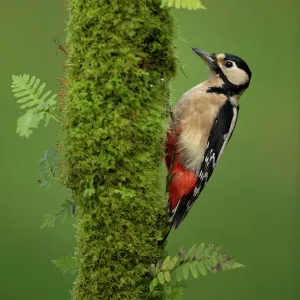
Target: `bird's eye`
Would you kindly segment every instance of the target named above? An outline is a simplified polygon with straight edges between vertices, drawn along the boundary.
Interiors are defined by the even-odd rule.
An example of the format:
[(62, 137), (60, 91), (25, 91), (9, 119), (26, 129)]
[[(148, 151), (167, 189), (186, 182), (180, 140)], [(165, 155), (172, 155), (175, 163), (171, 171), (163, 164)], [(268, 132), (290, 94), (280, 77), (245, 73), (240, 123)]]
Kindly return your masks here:
[(234, 64), (230, 61), (226, 61), (225, 65), (227, 68), (231, 68), (233, 65)]

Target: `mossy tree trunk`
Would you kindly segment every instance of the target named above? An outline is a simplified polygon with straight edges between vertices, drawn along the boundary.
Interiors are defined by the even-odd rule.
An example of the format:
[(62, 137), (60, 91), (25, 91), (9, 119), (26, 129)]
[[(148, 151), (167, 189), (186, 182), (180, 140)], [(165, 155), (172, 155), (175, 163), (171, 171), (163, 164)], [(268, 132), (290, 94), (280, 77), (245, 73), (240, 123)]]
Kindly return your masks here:
[(67, 25), (67, 43), (69, 55), (67, 65), (68, 94), (66, 105), (66, 128), (65, 155), (68, 166), (68, 185), (75, 190), (78, 196), (76, 209), (77, 225), (75, 258), (79, 269), (72, 294), (74, 300), (117, 299), (164, 299), (163, 291), (155, 297), (149, 295), (149, 284), (151, 279), (148, 273), (149, 266), (163, 257), (163, 249), (159, 246), (155, 237), (155, 232), (164, 228), (164, 196), (161, 185), (161, 166), (163, 154), (163, 131), (166, 116), (169, 93), (169, 82), (175, 71), (175, 62), (173, 42), (174, 25), (169, 9), (159, 7), (161, 0), (71, 0), (70, 5), (70, 18)]

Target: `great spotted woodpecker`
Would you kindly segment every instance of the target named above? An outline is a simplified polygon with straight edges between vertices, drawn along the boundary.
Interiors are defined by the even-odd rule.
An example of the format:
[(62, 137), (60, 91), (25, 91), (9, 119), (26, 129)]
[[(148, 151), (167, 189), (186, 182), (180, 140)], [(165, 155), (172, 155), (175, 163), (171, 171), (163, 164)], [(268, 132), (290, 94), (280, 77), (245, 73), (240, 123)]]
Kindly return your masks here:
[(219, 159), (231, 137), (237, 121), (239, 109), (239, 98), (249, 85), (251, 77), (251, 72), (247, 64), (240, 58), (234, 55), (224, 53), (212, 54), (196, 48), (192, 48), (194, 52), (202, 58), (210, 72), (209, 79), (197, 85), (185, 93), (174, 106), (169, 123), (169, 128), (167, 134), (165, 162), (168, 170), (168, 190), (170, 219), (168, 228), (178, 228), (208, 181)]

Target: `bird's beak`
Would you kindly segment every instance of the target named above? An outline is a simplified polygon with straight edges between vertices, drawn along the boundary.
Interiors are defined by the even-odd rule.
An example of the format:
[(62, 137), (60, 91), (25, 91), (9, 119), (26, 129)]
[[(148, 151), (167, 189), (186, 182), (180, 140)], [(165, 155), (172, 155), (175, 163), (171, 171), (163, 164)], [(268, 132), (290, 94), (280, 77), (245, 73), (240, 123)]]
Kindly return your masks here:
[(202, 58), (205, 63), (209, 68), (212, 72), (215, 72), (217, 67), (216, 58), (215, 54), (212, 54), (196, 48), (192, 48), (194, 52)]

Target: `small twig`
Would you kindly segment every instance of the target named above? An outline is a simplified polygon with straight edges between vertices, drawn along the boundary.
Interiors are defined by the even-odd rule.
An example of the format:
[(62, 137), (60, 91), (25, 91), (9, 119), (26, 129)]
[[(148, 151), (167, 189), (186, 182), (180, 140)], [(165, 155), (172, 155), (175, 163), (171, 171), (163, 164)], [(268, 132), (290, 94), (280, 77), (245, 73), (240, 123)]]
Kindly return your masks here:
[(187, 80), (188, 78), (186, 74), (183, 70), (182, 66), (179, 59), (178, 58), (179, 66), (181, 71), (184, 75), (186, 78)]
[(67, 57), (68, 55), (68, 54), (66, 50), (59, 41), (58, 38), (53, 38), (53, 39), (55, 43), (58, 47), (59, 50), (63, 52)]

